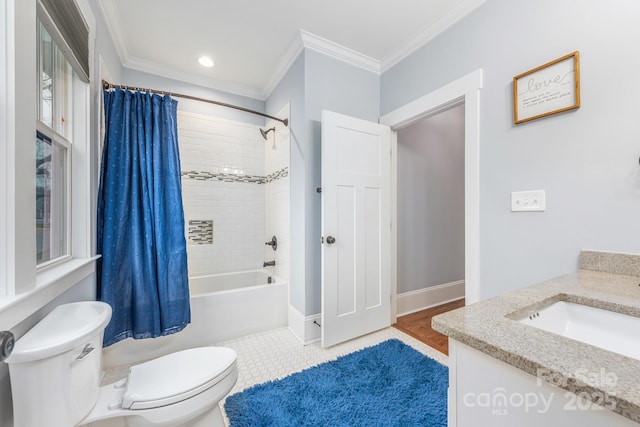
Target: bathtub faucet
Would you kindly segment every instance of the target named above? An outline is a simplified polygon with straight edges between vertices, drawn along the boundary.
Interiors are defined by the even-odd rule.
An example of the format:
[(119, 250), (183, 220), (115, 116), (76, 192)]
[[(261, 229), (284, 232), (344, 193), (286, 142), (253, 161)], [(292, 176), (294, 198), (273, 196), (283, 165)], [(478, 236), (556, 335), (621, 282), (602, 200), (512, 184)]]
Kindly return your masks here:
[(263, 267), (271, 266), (275, 266), (275, 259), (274, 261), (264, 262)]

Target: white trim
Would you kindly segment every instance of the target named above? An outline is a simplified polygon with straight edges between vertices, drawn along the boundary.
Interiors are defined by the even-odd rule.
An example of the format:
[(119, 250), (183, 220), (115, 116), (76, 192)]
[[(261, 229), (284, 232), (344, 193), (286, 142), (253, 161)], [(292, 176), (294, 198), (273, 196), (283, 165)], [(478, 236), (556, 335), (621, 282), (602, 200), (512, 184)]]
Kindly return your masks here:
[(300, 54), (306, 48), (326, 55), (359, 68), (378, 74), (380, 74), (380, 61), (362, 54), (356, 51), (340, 45), (329, 40), (320, 37), (304, 30), (299, 30), (299, 35), (291, 45), (282, 59), (262, 92), (262, 99), (265, 100), (270, 96), (272, 92)]
[(266, 100), (270, 97), (273, 91), (288, 71), (300, 54), (303, 52), (304, 48), (301, 37), (296, 37), (294, 41), (289, 48), (277, 66), (271, 77), (268, 81), (263, 91), (262, 99)]
[(0, 99), (0, 299), (7, 294), (7, 284), (8, 230), (7, 205), (8, 183), (9, 179), (8, 172), (8, 141), (10, 141), (10, 130), (8, 125), (11, 120), (9, 108), (9, 97), (8, 93), (11, 87), (8, 83), (9, 54), (8, 47), (12, 26), (8, 16), (7, 9), (9, 2), (3, 2), (0, 8), (0, 65)]
[(113, 41), (119, 58), (121, 63), (124, 64), (128, 59), (130, 57), (128, 48), (124, 34), (124, 30), (121, 24), (122, 20), (118, 12), (114, 0), (98, 0), (97, 2), (104, 19), (108, 31)]
[(320, 341), (321, 335), (321, 328), (315, 322), (319, 322), (322, 314), (318, 314), (306, 317), (293, 306), (289, 304), (288, 315), (288, 328), (299, 341), (304, 345), (308, 345)]
[(389, 125), (394, 129), (398, 129), (406, 126), (418, 120), (444, 108), (452, 105), (460, 101), (472, 87), (476, 90), (482, 88), (482, 70), (479, 69), (462, 77), (415, 100), (381, 117), (381, 123)]
[(385, 72), (394, 66), (445, 31), (478, 7), (486, 2), (486, 0), (468, 0), (459, 4), (435, 22), (419, 32), (394, 51), (381, 60), (381, 72)]
[(391, 181), (390, 190), (390, 223), (390, 251), (391, 255), (390, 266), (391, 281), (390, 286), (391, 298), (391, 324), (396, 323), (398, 314), (397, 288), (398, 268), (397, 257), (398, 237), (397, 224), (398, 219), (397, 212), (398, 202), (397, 179), (398, 167), (397, 160), (398, 156), (397, 131), (391, 131), (390, 158), (390, 177)]
[(356, 51), (315, 35), (304, 30), (300, 30), (300, 35), (304, 47), (324, 54), (362, 69), (378, 74), (380, 74), (380, 61), (360, 53)]
[(35, 26), (24, 24), (28, 22), (36, 23), (36, 2), (14, 0), (9, 2), (8, 13), (8, 39), (7, 110), (8, 114), (7, 167), (7, 252), (7, 296), (32, 290), (35, 286), (36, 235), (35, 225), (35, 186), (33, 166), (35, 159), (35, 135), (35, 125), (37, 117), (36, 98), (25, 94), (37, 95), (36, 49), (36, 35)]
[(423, 289), (407, 292), (397, 295), (398, 307), (398, 316), (402, 316), (464, 298), (465, 286), (464, 280), (428, 287)]
[[(480, 267), (479, 251), (480, 243), (479, 176), (480, 114), (480, 91), (482, 87), (482, 70), (478, 69), (430, 93), (391, 112), (380, 118), (381, 123), (390, 126), (395, 130), (408, 125), (422, 118), (462, 101), (465, 103), (465, 292), (466, 302), (470, 304), (480, 300), (480, 285), (479, 279)], [(397, 257), (397, 246), (391, 248), (392, 257)], [(397, 182), (392, 182), (392, 188), (397, 188)]]
[(73, 130), (72, 145), (71, 149), (72, 153), (69, 172), (71, 190), (69, 195), (70, 205), (68, 216), (70, 223), (71, 240), (69, 250), (71, 255), (75, 258), (87, 258), (93, 255), (94, 216), (96, 212), (92, 210), (93, 189), (90, 185), (94, 183), (92, 167), (95, 154), (91, 137), (91, 89), (89, 85), (74, 79), (73, 84)]
[(213, 89), (227, 92), (233, 94), (264, 100), (264, 91), (259, 90), (242, 85), (235, 84), (214, 79), (191, 73), (178, 71), (174, 69), (154, 62), (131, 56), (126, 40), (125, 32), (121, 24), (122, 20), (114, 1), (109, 0), (98, 0), (98, 4), (104, 18), (109, 33), (114, 43), (118, 56), (123, 67), (147, 73), (194, 84)]
[[(85, 69), (73, 50), (63, 36), (61, 31), (58, 27), (48, 11), (39, 0), (37, 3), (37, 16), (40, 22), (49, 34), (55, 43), (58, 49), (78, 77), (86, 83), (90, 83), (90, 71)], [(86, 65), (90, 66), (90, 63)]]
[(37, 286), (31, 290), (12, 297), (5, 297), (0, 300), (0, 324), (4, 330), (12, 328), (88, 276), (95, 272), (95, 261), (97, 257), (82, 259), (74, 259), (51, 268), (37, 275)]
[(449, 383), (447, 399), (447, 410), (448, 426), (454, 427), (458, 426), (457, 417), (457, 407), (456, 402), (457, 394), (456, 394), (458, 387), (457, 388), (458, 381), (457, 377), (458, 369), (457, 365), (459, 360), (458, 355), (459, 342), (448, 337), (448, 353)]
[[(76, 4), (80, 11), (82, 16), (86, 23), (89, 30), (89, 36), (90, 42), (89, 41), (90, 51), (95, 41), (96, 23), (96, 19), (88, 0), (75, 0)], [(91, 67), (91, 60), (90, 65)]]
[(97, 0), (98, 6), (102, 14), (108, 31), (114, 43), (118, 56), (123, 67), (164, 77), (178, 80), (260, 100), (266, 100), (303, 49), (307, 48), (327, 55), (360, 68), (379, 74), (383, 73), (410, 55), (470, 13), (478, 7), (486, 2), (486, 0), (467, 0), (444, 15), (438, 21), (416, 34), (397, 49), (381, 60), (373, 58), (301, 29), (296, 39), (273, 72), (271, 77), (261, 89), (227, 82), (209, 78), (196, 74), (177, 71), (172, 68), (131, 56), (127, 44), (124, 30), (121, 24), (122, 20), (114, 1), (108, 0)]

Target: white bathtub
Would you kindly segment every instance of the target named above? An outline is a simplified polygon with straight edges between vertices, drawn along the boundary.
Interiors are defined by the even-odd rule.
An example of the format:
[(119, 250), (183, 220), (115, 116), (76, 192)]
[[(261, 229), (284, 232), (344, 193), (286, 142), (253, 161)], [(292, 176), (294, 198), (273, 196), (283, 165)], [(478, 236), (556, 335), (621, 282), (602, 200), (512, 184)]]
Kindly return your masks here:
[[(191, 295), (201, 295), (213, 292), (218, 292), (238, 289), (242, 288), (268, 284), (269, 274), (266, 270), (254, 270), (250, 271), (218, 274), (212, 275), (196, 276), (189, 278), (189, 284)], [(275, 283), (279, 282), (276, 278)]]
[(103, 353), (104, 367), (109, 368), (138, 362), (188, 348), (210, 345), (226, 340), (288, 325), (288, 284), (276, 276), (273, 283), (267, 284), (269, 275), (263, 270), (250, 271), (194, 277), (190, 278), (191, 324), (179, 333), (154, 339), (135, 340), (127, 339), (105, 348)]

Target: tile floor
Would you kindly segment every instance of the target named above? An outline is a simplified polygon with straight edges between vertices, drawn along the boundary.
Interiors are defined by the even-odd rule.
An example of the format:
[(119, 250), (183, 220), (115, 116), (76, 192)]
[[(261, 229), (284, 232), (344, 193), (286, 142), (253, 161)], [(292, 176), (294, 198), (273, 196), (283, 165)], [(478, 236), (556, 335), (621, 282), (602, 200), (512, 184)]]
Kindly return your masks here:
[(304, 347), (286, 327), (272, 330), (226, 341), (216, 344), (232, 348), (238, 353), (238, 360), (239, 377), (235, 387), (229, 394), (233, 394), (253, 385), (280, 378), (366, 347), (372, 346), (388, 339), (396, 338), (426, 355), (446, 365), (448, 358), (443, 354), (402, 332), (394, 328), (387, 328), (347, 342), (325, 349), (321, 347), (319, 342)]
[[(234, 339), (215, 344), (232, 348), (236, 351), (239, 374), (238, 381), (229, 395), (239, 392), (246, 388), (268, 381), (285, 377), (291, 374), (361, 349), (375, 345), (388, 339), (397, 338), (425, 355), (446, 365), (448, 360), (447, 356), (404, 333), (394, 328), (390, 327), (326, 349), (322, 348), (319, 342), (305, 346), (301, 344), (288, 328), (281, 328)], [(224, 411), (224, 399), (220, 404), (227, 426), (228, 420)]]
[[(305, 346), (301, 344), (288, 328), (281, 328), (220, 342), (213, 345), (230, 347), (236, 351), (239, 375), (237, 383), (229, 395), (236, 393), (256, 384), (285, 377), (291, 374), (355, 351), (377, 344), (388, 339), (396, 338), (420, 352), (443, 364), (447, 365), (448, 358), (443, 354), (393, 327), (384, 329), (326, 349), (322, 348), (319, 342)], [(108, 384), (126, 376), (129, 366), (122, 366), (106, 371), (102, 384)], [(224, 413), (224, 401), (220, 403)]]

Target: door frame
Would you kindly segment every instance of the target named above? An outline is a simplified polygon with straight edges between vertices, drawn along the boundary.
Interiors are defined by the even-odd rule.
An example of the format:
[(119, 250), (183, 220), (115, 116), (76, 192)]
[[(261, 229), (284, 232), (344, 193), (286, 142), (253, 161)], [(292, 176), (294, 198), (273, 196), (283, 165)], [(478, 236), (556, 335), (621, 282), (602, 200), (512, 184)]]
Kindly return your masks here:
[(482, 69), (478, 69), (413, 101), (381, 117), (379, 122), (392, 128), (391, 155), (391, 306), (391, 322), (395, 323), (397, 316), (397, 166), (397, 130), (424, 118), (462, 103), (465, 105), (465, 218), (465, 303), (470, 304), (480, 300), (480, 256), (480, 208), (479, 204), (480, 196), (479, 154), (480, 140), (480, 91), (482, 87)]

